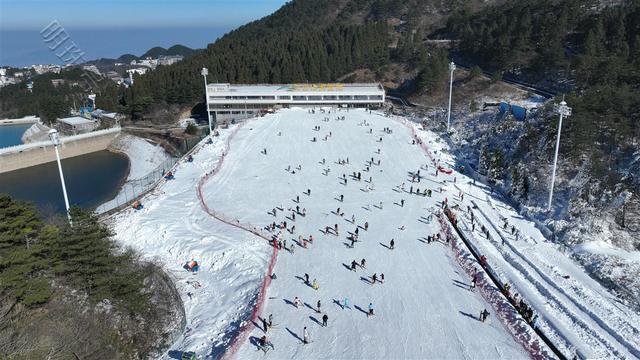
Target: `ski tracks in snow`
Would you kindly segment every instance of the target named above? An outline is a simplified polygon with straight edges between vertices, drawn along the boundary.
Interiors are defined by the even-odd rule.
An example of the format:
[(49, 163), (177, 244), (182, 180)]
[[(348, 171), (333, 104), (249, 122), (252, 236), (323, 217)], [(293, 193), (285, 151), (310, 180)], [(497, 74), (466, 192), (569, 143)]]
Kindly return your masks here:
[[(595, 351), (598, 356), (614, 356), (620, 358), (636, 357), (640, 356), (637, 348), (627, 340), (623, 334), (628, 334), (637, 339), (638, 329), (615, 314), (600, 301), (591, 309), (583, 305), (584, 300), (596, 302), (591, 297), (579, 297), (574, 293), (570, 294), (566, 291), (519, 250), (505, 239), (506, 246), (501, 246), (494, 240), (490, 242), (473, 235), (476, 244), (485, 247), (490, 243), (494, 248), (492, 252), (506, 260), (503, 264), (508, 266), (516, 272), (516, 276), (528, 283), (530, 290), (544, 302), (548, 311), (554, 314), (553, 318), (545, 317), (545, 322), (568, 343), (575, 345), (584, 356), (591, 356), (590, 351)], [(483, 210), (476, 212), (482, 216), (484, 224), (493, 228), (492, 234), (502, 238), (503, 234), (486, 215)], [(589, 347), (582, 347), (573, 340), (573, 335), (577, 336)], [(593, 311), (608, 311), (610, 312), (602, 317)], [(617, 329), (613, 329), (610, 325), (611, 320), (617, 325)], [(566, 334), (568, 330), (574, 331), (574, 334)], [(503, 275), (506, 275), (503, 268)]]

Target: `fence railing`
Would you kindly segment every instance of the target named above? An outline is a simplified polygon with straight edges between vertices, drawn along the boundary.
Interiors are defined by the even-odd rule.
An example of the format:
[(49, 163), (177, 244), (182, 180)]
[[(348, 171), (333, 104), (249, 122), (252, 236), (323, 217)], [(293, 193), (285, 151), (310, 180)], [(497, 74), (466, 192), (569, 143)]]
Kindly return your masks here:
[(124, 184), (116, 196), (116, 197), (97, 207), (95, 213), (100, 215), (112, 210), (129, 204), (139, 197), (155, 187), (164, 177), (169, 170), (176, 164), (179, 158), (170, 158), (165, 160), (154, 169), (141, 178), (128, 180)]
[(96, 208), (95, 213), (99, 215), (105, 215), (109, 212), (115, 211), (131, 204), (145, 194), (156, 187), (164, 178), (168, 171), (174, 168), (176, 164), (194, 149), (199, 142), (207, 136), (203, 135), (195, 138), (185, 139), (180, 150), (183, 156), (166, 159), (155, 168), (144, 176), (140, 178), (128, 180), (122, 186), (116, 197), (104, 203)]

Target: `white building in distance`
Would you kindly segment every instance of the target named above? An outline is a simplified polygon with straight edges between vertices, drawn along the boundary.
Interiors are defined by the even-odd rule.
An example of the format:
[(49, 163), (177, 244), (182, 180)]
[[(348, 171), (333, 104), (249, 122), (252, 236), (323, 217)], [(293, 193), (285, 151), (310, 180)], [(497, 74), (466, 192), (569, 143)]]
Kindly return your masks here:
[(158, 65), (161, 65), (166, 66), (171, 65), (183, 60), (184, 57), (181, 55), (164, 55), (159, 57), (157, 61)]
[(336, 83), (322, 84), (287, 84), (275, 85), (271, 84), (249, 85), (234, 85), (226, 83), (207, 84), (206, 94), (212, 117), (218, 121), (250, 117), (279, 108), (298, 107), (310, 107), (329, 106), (375, 108), (382, 106), (385, 100), (385, 91), (382, 85), (378, 83), (348, 84)]
[(63, 134), (68, 135), (74, 135), (91, 132), (98, 127), (99, 123), (96, 121), (88, 119), (84, 117), (76, 116), (72, 117), (57, 119), (57, 127)]

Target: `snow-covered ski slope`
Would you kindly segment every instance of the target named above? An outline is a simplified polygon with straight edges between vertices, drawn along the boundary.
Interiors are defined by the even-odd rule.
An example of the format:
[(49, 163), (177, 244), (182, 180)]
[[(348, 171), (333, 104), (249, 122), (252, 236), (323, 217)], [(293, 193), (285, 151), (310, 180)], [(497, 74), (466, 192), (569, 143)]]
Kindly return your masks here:
[[(487, 186), (476, 184), (465, 176), (458, 175), (456, 184), (448, 187), (455, 204), (459, 204), (458, 219), (461, 230), (480, 252), (487, 256), (489, 265), (498, 272), (501, 279), (511, 285), (511, 293), (518, 293), (535, 310), (538, 317), (537, 324), (554, 342), (567, 357), (592, 358), (640, 358), (640, 315), (624, 304), (589, 276), (554, 244), (547, 241), (532, 221), (527, 221), (497, 196), (493, 195)], [(432, 132), (418, 131), (419, 135), (445, 167), (454, 164), (454, 159), (446, 153), (446, 147)], [(467, 207), (471, 207), (475, 222), (475, 230), (471, 224), (471, 215)], [(490, 234), (489, 239), (481, 230), (483, 224)], [(460, 201), (460, 192), (464, 194), (464, 201)]]
[[(116, 234), (115, 238), (122, 244), (137, 250), (145, 257), (162, 265), (173, 279), (184, 303), (187, 324), (184, 331), (169, 351), (167, 358), (180, 358), (181, 351), (196, 351), (200, 355), (221, 356), (235, 334), (239, 320), (253, 309), (251, 300), (255, 295), (270, 257), (270, 253), (263, 240), (244, 231), (220, 222), (203, 211), (197, 198), (196, 186), (202, 176), (216, 166), (225, 148), (225, 142), (232, 130), (226, 130), (210, 144), (202, 143), (193, 154), (194, 162), (180, 162), (175, 171), (176, 179), (164, 182), (142, 200), (144, 207), (140, 212), (129, 208), (113, 216), (108, 220)], [(183, 265), (192, 258), (200, 263), (200, 271), (195, 275), (184, 270)]]
[[(272, 314), (277, 325), (268, 335), (275, 348), (266, 355), (275, 358), (407, 359), (416, 358), (523, 358), (528, 356), (498, 321), (482, 323), (476, 319), (482, 309), (491, 307), (477, 294), (469, 290), (470, 279), (455, 263), (448, 248), (442, 243), (426, 244), (426, 237), (439, 231), (437, 221), (427, 219), (430, 210), (442, 197), (438, 194), (431, 198), (409, 194), (408, 172), (417, 170), (427, 162), (425, 155), (411, 142), (410, 132), (400, 124), (379, 115), (358, 111), (309, 114), (307, 110), (293, 109), (246, 124), (231, 141), (231, 149), (219, 174), (206, 183), (202, 190), (208, 206), (243, 223), (264, 224), (286, 221), (289, 228), (295, 224), (295, 233), (284, 232), (282, 239), (295, 244), (294, 254), (281, 249), (275, 269), (277, 277), (271, 284), (262, 317)], [(254, 344), (263, 334), (260, 323), (238, 350), (237, 359), (263, 358), (264, 354)], [(359, 240), (352, 249), (346, 236), (367, 221), (369, 230), (359, 229)], [(328, 327), (320, 327), (322, 315), (313, 311), (319, 299), (322, 305), (321, 311), (329, 316)], [(367, 267), (353, 272), (346, 268), (354, 260), (360, 262), (364, 257)], [(303, 283), (304, 273), (319, 282), (319, 291)], [(370, 284), (372, 273), (385, 274), (385, 284)], [(301, 339), (305, 325), (310, 333), (312, 344), (302, 346)], [(304, 249), (296, 243), (301, 235), (304, 239), (313, 236), (314, 242)], [(306, 216), (291, 220), (291, 211), (297, 207), (306, 210)], [(324, 233), (325, 227), (338, 224), (339, 236)], [(370, 302), (375, 306), (375, 317), (369, 318), (365, 315)], [(436, 185), (429, 176), (421, 182), (422, 189)], [(366, 172), (366, 161), (372, 158), (382, 164), (371, 166)], [(354, 171), (362, 173), (362, 181), (356, 181), (350, 176)], [(291, 304), (298, 296), (304, 305), (297, 309)], [(393, 237), (396, 244), (394, 251), (386, 248)], [(343, 309), (338, 305), (349, 298), (350, 307)], [(383, 127), (391, 127), (393, 134), (383, 134)], [(348, 158), (349, 164), (339, 165), (337, 160)], [(406, 193), (396, 187), (406, 181)], [(275, 216), (269, 214), (274, 207), (280, 207)], [(335, 215), (338, 206), (345, 216)], [(405, 199), (404, 208), (398, 204)], [(356, 224), (350, 223), (353, 214)], [(342, 193), (344, 202), (338, 200)]]
[[(120, 242), (163, 264), (174, 278), (185, 305), (187, 327), (167, 355), (174, 358), (182, 351), (196, 351), (200, 358), (239, 358), (307, 359), (328, 358), (351, 359), (500, 358), (526, 358), (530, 355), (515, 341), (477, 290), (469, 290), (470, 276), (459, 267), (449, 246), (443, 241), (427, 244), (425, 239), (441, 230), (435, 217), (430, 218), (444, 198), (464, 209), (476, 202), (475, 217), (484, 223), (510, 215), (522, 232), (546, 247), (535, 253), (536, 246), (520, 241), (523, 260), (530, 275), (518, 275), (516, 262), (500, 260), (507, 249), (477, 237), (478, 246), (493, 246), (495, 250), (485, 249), (491, 265), (500, 267), (518, 293), (539, 296), (531, 302), (544, 320), (538, 323), (547, 330), (552, 329), (563, 350), (569, 354), (575, 346), (582, 354), (605, 357), (634, 357), (624, 343), (634, 344), (638, 317), (582, 272), (578, 267), (543, 240), (532, 224), (518, 217), (509, 207), (495, 200), (489, 206), (485, 189), (468, 185), (466, 177), (456, 173), (435, 175), (434, 166), (418, 146), (411, 143), (411, 132), (398, 121), (360, 110), (307, 113), (307, 109), (289, 109), (225, 130), (210, 144), (202, 144), (194, 155), (194, 162), (178, 164), (175, 179), (164, 183), (142, 201), (146, 208), (140, 211), (127, 210), (115, 215), (112, 222)], [(286, 220), (289, 230), (295, 224), (295, 233), (283, 231), (282, 240), (296, 244), (294, 253), (280, 249), (274, 271), (277, 276), (266, 292), (260, 317), (273, 316), (275, 326), (267, 334), (275, 349), (267, 352), (257, 351), (256, 340), (264, 334), (259, 319), (254, 325), (250, 319), (273, 251), (263, 238), (216, 220), (209, 213), (215, 213), (233, 223), (263, 225)], [(444, 165), (453, 160), (441, 154), (442, 146), (432, 132), (417, 132)], [(199, 261), (202, 270), (194, 276), (181, 268), (191, 257)], [(352, 249), (346, 236), (367, 221), (370, 229), (359, 228), (359, 240)], [(408, 193), (410, 187), (433, 190), (433, 198)], [(349, 271), (351, 261), (365, 258), (367, 268)], [(318, 291), (303, 283), (304, 273), (320, 282)], [(305, 239), (312, 235), (315, 241), (304, 250), (296, 243), (300, 235)], [(372, 273), (385, 274), (385, 284), (370, 284)], [(313, 343), (302, 345), (300, 339), (306, 325)], [(484, 307), (491, 313), (486, 324), (476, 319)], [(410, 173), (421, 169), (421, 183), (410, 183)], [(203, 177), (218, 165), (223, 152), (227, 155), (216, 173), (202, 181)], [(339, 236), (324, 233), (325, 227), (338, 224)], [(296, 206), (306, 210), (306, 216), (289, 217)], [(367, 318), (368, 304), (373, 303), (375, 316)], [(328, 327), (319, 326), (325, 313), (329, 316)], [(372, 157), (382, 164), (365, 169)], [(299, 309), (292, 306), (295, 296), (304, 303)], [(362, 182), (350, 177), (353, 172), (361, 172)], [(461, 203), (457, 195), (461, 188), (467, 194)], [(314, 312), (318, 299), (322, 302), (321, 314)], [(571, 310), (559, 313), (554, 302)], [(395, 250), (388, 249), (390, 239), (395, 238)], [(349, 308), (341, 308), (346, 296), (349, 300)], [(336, 161), (349, 158), (349, 164), (341, 165)], [(274, 207), (282, 207), (274, 216), (270, 213)], [(334, 214), (339, 206), (344, 216)], [(241, 327), (246, 333), (236, 338)], [(226, 148), (227, 137), (234, 135)], [(557, 285), (566, 293), (558, 294)], [(390, 127), (392, 134), (381, 131)], [(348, 182), (340, 180), (345, 173)]]

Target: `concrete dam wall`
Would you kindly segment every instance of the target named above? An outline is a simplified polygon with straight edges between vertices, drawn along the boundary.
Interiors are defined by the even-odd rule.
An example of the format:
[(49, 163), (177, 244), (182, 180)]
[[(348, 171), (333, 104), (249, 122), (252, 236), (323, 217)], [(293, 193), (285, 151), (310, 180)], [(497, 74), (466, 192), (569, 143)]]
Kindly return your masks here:
[[(0, 173), (4, 173), (45, 163), (55, 161), (55, 151), (51, 141), (42, 141), (10, 147), (0, 149)], [(110, 143), (120, 134), (121, 130), (119, 127), (83, 134), (60, 138), (61, 143), (59, 147), (61, 158), (69, 158), (107, 149)]]

